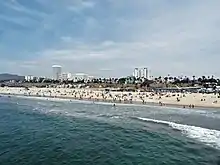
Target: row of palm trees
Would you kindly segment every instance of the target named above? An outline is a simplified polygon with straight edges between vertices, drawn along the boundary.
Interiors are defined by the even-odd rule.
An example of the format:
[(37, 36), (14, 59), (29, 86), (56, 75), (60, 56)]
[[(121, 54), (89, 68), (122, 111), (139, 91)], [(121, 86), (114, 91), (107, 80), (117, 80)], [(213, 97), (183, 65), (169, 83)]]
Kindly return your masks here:
[(91, 84), (89, 83), (99, 84), (103, 83), (104, 84), (141, 84), (145, 83), (146, 84), (157, 83), (176, 84), (199, 84), (212, 83), (216, 83), (220, 85), (220, 79), (213, 78), (215, 77), (213, 76), (203, 76), (196, 78), (196, 76), (192, 76), (191, 78), (184, 76), (186, 77), (173, 77), (169, 75), (165, 77), (163, 77), (159, 76), (150, 80), (145, 78), (136, 78), (132, 76), (119, 78), (97, 78), (90, 80), (79, 80), (75, 82), (76, 81), (71, 80), (67, 80), (61, 81), (62, 80), (43, 79), (29, 81), (29, 83), (40, 83), (59, 84), (80, 84), (84, 83)]
[[(220, 79), (213, 78), (215, 77), (213, 76), (204, 76), (196, 78), (196, 76), (192, 76), (192, 78), (186, 77), (188, 76), (182, 77), (172, 77), (170, 76), (168, 77), (169, 76), (163, 78), (165, 82), (180, 83), (192, 83), (196, 84), (211, 83), (219, 83), (220, 81)], [(159, 78), (155, 78), (155, 81), (163, 81), (161, 77), (157, 77)]]

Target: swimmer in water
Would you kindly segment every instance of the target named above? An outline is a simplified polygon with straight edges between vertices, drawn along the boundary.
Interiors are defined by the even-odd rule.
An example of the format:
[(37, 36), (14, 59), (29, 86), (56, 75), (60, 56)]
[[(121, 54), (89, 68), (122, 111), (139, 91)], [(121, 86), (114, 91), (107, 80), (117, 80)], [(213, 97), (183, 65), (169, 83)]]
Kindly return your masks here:
[(117, 105), (113, 104), (114, 107)]

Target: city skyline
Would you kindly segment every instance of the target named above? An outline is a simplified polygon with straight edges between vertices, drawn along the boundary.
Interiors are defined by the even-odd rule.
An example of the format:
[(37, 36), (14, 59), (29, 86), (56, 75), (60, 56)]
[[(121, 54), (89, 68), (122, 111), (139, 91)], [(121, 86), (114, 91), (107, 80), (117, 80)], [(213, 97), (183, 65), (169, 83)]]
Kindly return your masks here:
[(220, 12), (218, 8), (220, 1), (216, 0), (210, 1), (201, 1), (193, 0), (189, 1), (139, 0), (135, 1), (131, 0), (114, 1), (112, 0), (66, 0), (62, 1), (56, 0), (34, 0), (30, 1), (14, 0), (4, 0), (0, 2), (0, 9), (2, 13), (0, 17), (0, 71), (3, 73), (14, 73), (22, 75), (51, 76), (51, 66), (56, 63), (60, 64), (64, 70), (76, 73), (81, 72), (99, 76), (110, 77), (117, 77), (130, 75), (135, 67), (142, 67), (147, 65), (155, 76), (163, 75), (214, 75), (220, 78), (220, 66), (218, 65), (220, 50), (219, 46), (220, 42), (220, 35), (218, 31), (220, 24)]

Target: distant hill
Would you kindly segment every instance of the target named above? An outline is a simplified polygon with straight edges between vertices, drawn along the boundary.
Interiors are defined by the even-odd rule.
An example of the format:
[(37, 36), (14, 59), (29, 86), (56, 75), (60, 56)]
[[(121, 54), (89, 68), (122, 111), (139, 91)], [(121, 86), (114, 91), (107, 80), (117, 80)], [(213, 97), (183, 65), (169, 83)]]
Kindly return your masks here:
[(22, 76), (11, 74), (3, 73), (5, 74), (0, 74), (0, 81), (14, 80), (19, 80), (17, 81), (21, 80), (24, 80), (25, 78), (26, 77)]

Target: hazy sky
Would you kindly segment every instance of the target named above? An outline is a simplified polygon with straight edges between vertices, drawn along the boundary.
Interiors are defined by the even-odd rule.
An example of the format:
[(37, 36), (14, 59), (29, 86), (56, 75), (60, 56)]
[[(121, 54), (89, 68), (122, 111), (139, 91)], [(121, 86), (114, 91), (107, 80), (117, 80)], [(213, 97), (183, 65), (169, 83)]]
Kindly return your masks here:
[(0, 72), (11, 72), (25, 75), (30, 74), (46, 76), (52, 75), (52, 65), (57, 64), (62, 65), (64, 71), (74, 72), (85, 72), (92, 75), (114, 76), (130, 75), (135, 67), (148, 67), (154, 75), (168, 75), (166, 74), (178, 75), (182, 74), (193, 75), (213, 74), (220, 77), (220, 0), (0, 0)]

